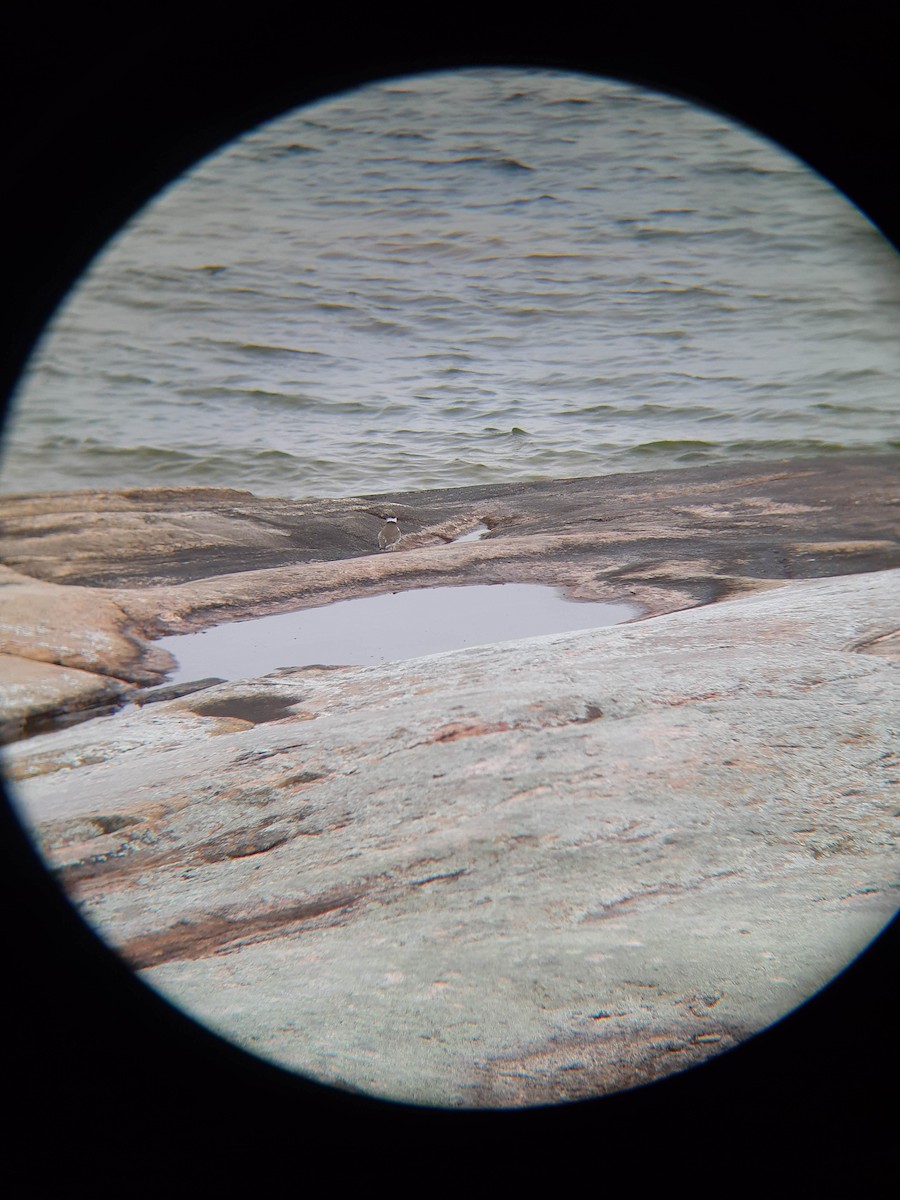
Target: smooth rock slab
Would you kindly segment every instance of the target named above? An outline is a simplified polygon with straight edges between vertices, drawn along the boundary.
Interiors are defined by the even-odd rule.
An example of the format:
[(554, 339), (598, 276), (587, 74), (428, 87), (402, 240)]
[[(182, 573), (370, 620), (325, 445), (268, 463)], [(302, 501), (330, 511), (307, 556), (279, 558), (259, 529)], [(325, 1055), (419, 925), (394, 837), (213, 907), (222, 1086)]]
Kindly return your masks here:
[[(285, 501), (227, 489), (185, 487), (0, 496), (0, 647), (3, 654), (49, 662), (144, 686), (159, 683), (175, 663), (153, 640), (222, 624), (393, 592), (447, 586), (528, 584), (561, 589), (568, 600), (633, 604), (647, 617), (763, 590), (778, 581), (869, 572), (900, 567), (900, 481), (897, 456), (843, 456), (450, 489), (334, 500)], [(83, 688), (60, 673), (55, 690), (46, 683), (31, 697), (17, 688), (0, 737), (19, 737), (34, 720), (91, 708)], [(398, 516), (404, 534), (395, 553), (378, 550), (378, 532), (388, 511)], [(8, 683), (0, 660), (0, 690)]]
[(467, 650), (378, 667), (277, 672), (261, 680), (226, 685), (8, 747), (3, 758), (13, 793), (44, 852), (87, 920), (163, 995), (240, 1046), (323, 1081), (419, 1104), (461, 1107), (550, 1103), (620, 1090), (700, 1062), (772, 1023), (826, 983), (879, 933), (900, 905), (896, 630), (899, 571), (778, 585), (760, 594), (629, 625)]
[(49, 709), (53, 711), (55, 720), (60, 720), (67, 711), (77, 712), (79, 708), (97, 709), (121, 704), (134, 689), (124, 681), (40, 660), (0, 652), (0, 740), (14, 740), (27, 731), (32, 723), (40, 722)]

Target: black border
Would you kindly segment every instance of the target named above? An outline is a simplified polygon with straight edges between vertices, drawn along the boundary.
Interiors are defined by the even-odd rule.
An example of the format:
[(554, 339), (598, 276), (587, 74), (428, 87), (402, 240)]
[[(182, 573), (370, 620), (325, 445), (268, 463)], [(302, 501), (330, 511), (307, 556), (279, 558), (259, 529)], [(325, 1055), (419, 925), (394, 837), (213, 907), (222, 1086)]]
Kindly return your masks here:
[[(758, 1174), (776, 1184), (789, 1162), (801, 1181), (873, 1180), (890, 1159), (900, 1059), (893, 1018), (900, 963), (900, 927), (897, 922), (832, 985), (778, 1026), (698, 1070), (617, 1097), (554, 1109), (494, 1114), (454, 1114), (382, 1104), (317, 1087), (247, 1057), (170, 1010), (89, 934), (44, 870), (9, 810), (3, 806), (1, 879), (5, 904), (7, 1092), (19, 1105), (9, 1144), (42, 1177), (78, 1178), (83, 1165), (122, 1152), (131, 1169), (102, 1171), (103, 1180), (162, 1177), (179, 1154), (208, 1180), (249, 1175), (262, 1184), (287, 1155), (308, 1163), (336, 1138), (342, 1157), (328, 1160), (336, 1180), (375, 1144), (379, 1156), (365, 1160), (373, 1185), (405, 1175), (420, 1151), (433, 1149), (439, 1178), (462, 1168), (458, 1150), (482, 1154), (508, 1171), (557, 1145), (588, 1166), (595, 1187), (625, 1162), (639, 1184), (662, 1145), (676, 1148), (658, 1167), (673, 1179), (699, 1179), (712, 1162), (732, 1165), (721, 1185)], [(397, 17), (311, 14), (294, 6), (260, 5), (193, 19), (151, 8), (120, 14), (121, 28), (84, 13), (5, 17), (2, 125), (8, 244), (3, 394), (8, 394), (43, 323), (98, 248), (151, 194), (229, 138), (306, 100), (378, 77), (482, 63), (581, 69), (655, 87), (715, 108), (778, 140), (846, 192), (898, 246), (898, 171), (895, 143), (900, 15), (858, 4), (851, 15), (811, 9), (793, 21), (756, 7), (712, 15), (639, 13), (631, 20), (596, 6), (589, 21), (575, 12), (512, 17), (497, 29), (448, 9), (410, 18), (428, 33)], [(33, 1156), (35, 1133), (54, 1150)]]

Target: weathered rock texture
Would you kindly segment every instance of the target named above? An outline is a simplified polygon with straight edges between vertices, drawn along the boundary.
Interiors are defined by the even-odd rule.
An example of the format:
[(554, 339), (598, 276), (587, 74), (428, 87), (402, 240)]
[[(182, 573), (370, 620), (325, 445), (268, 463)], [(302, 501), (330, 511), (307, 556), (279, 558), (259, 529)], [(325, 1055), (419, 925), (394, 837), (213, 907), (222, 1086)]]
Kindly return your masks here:
[[(0, 670), (0, 736), (17, 737), (51, 717), (124, 701), (139, 687), (162, 681), (172, 659), (147, 640), (218, 623), (382, 592), (441, 584), (532, 582), (560, 586), (572, 599), (627, 600), (652, 616), (758, 590), (781, 580), (851, 574), (900, 565), (900, 489), (895, 458), (796, 461), (320, 501), (296, 502), (257, 498), (246, 492), (200, 488), (73, 492), (0, 498)], [(397, 514), (404, 537), (397, 552), (377, 552), (377, 530), (388, 513)], [(481, 523), (491, 530), (481, 542), (452, 542)]]
[[(411, 1102), (457, 1107), (545, 1103), (601, 1094), (665, 1075), (708, 1057), (766, 1026), (817, 990), (860, 951), (898, 909), (897, 599), (900, 570), (784, 583), (771, 577), (760, 593), (624, 626), (472, 649), (379, 667), (291, 670), (150, 705), (6, 747), (3, 764), (19, 808), (83, 915), (159, 992), (239, 1045), (321, 1080)], [(299, 575), (330, 571), (328, 588), (379, 586), (390, 571), (478, 577), (547, 568), (555, 580), (588, 591), (628, 579), (684, 605), (751, 585), (763, 555), (762, 518), (773, 526), (767, 572), (829, 561), (806, 547), (848, 538), (835, 505), (795, 499), (804, 468), (792, 467), (783, 480), (744, 482), (744, 508), (728, 490), (690, 493), (609, 514), (596, 534), (575, 533), (568, 557), (547, 554), (555, 535), (531, 524), (515, 552), (513, 538), (308, 566)], [(249, 584), (242, 576), (158, 587), (168, 606), (156, 619), (169, 629), (209, 611), (216, 587), (224, 609)], [(835, 551), (831, 565), (887, 553), (887, 501), (852, 525), (853, 539), (881, 549)], [(48, 557), (40, 569), (57, 579), (64, 564)], [(482, 502), (471, 515), (501, 519)], [(664, 521), (683, 531), (663, 539)]]

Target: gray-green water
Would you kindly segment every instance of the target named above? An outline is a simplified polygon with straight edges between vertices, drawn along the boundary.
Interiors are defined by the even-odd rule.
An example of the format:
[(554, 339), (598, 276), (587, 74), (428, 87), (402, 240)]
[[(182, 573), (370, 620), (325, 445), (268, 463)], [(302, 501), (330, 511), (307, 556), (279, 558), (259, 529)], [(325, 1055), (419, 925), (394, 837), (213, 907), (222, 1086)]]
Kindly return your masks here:
[(385, 81), (290, 114), (211, 156), (144, 210), (108, 248), (58, 313), (18, 391), (0, 468), (0, 491), (98, 486), (224, 485), (284, 496), (331, 496), (855, 450), (895, 451), (899, 359), (900, 265), (893, 249), (849, 202), (801, 163), (726, 119), (641, 89), (562, 72), (493, 69)]

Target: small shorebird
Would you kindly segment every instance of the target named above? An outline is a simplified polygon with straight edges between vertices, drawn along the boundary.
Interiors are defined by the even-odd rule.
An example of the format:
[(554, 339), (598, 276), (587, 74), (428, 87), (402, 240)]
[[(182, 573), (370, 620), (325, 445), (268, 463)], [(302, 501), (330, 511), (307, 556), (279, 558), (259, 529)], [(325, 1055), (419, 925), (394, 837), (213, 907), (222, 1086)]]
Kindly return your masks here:
[(397, 547), (401, 538), (401, 534), (396, 517), (390, 516), (385, 519), (385, 523), (380, 530), (378, 537), (378, 545), (381, 550), (391, 550)]

